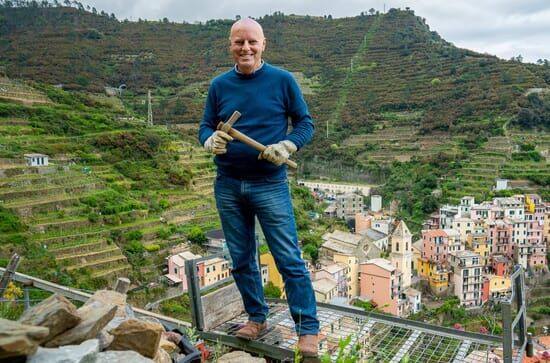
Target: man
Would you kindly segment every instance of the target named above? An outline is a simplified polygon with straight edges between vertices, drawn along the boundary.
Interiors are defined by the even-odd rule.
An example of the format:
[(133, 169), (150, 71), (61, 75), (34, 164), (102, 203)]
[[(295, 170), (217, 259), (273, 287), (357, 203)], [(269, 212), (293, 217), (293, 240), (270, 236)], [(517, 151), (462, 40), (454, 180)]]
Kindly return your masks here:
[[(264, 300), (263, 289), (257, 261), (255, 231), (255, 216), (257, 216), (278, 269), (283, 277), (290, 310), (299, 338), (298, 348), (303, 356), (317, 356), (319, 322), (317, 318), (315, 297), (309, 274), (301, 257), (287, 179), (285, 162), (291, 154), (306, 144), (313, 136), (314, 126), (302, 95), (296, 82), (289, 72), (270, 65), (263, 61), (262, 56), (266, 43), (262, 28), (256, 21), (248, 18), (233, 23), (230, 34), (230, 52), (235, 62), (234, 68), (214, 79), (210, 87), (199, 132), (199, 140), (206, 149), (216, 155), (217, 175), (214, 187), (216, 202), (233, 265), (232, 274), (240, 291), (249, 320), (246, 325), (237, 332), (237, 336), (247, 339), (256, 339), (267, 327), (266, 322), (268, 307)], [(234, 126), (240, 131), (268, 147), (260, 156), (256, 150), (236, 140), (223, 131), (215, 131), (219, 120), (227, 120), (236, 109), (242, 115)], [(287, 136), (288, 118), (292, 120), (293, 130)]]

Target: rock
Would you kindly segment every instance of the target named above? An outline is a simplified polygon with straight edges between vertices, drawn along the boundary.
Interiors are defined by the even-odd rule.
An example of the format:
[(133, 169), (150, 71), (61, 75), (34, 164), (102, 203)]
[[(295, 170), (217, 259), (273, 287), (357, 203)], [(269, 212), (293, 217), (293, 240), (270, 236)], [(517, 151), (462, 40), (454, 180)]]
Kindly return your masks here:
[(95, 363), (154, 363), (154, 361), (148, 358), (144, 357), (138, 353), (134, 351), (106, 351), (98, 354), (97, 359)]
[(81, 307), (77, 311), (81, 321), (77, 326), (59, 335), (52, 340), (45, 343), (45, 347), (57, 347), (62, 345), (77, 344), (89, 339), (95, 338), (105, 325), (114, 317), (117, 307), (113, 305), (101, 305), (97, 303), (90, 305)]
[(28, 358), (27, 363), (42, 363), (46, 362), (51, 363), (91, 363), (96, 362), (97, 355), (99, 352), (99, 341), (96, 339), (92, 339), (86, 341), (79, 345), (69, 345), (56, 348), (44, 348), (40, 347), (36, 353)]
[(154, 360), (155, 363), (172, 363), (172, 360), (170, 354), (163, 349), (161, 348), (159, 348), (155, 357)]
[(99, 332), (97, 336), (96, 337), (99, 341), (100, 352), (106, 349), (112, 343), (114, 339), (114, 337), (110, 334), (103, 328), (103, 330)]
[(49, 328), (49, 335), (43, 340), (46, 341), (51, 340), (56, 336), (76, 326), (81, 320), (77, 313), (76, 307), (67, 299), (60, 295), (54, 294), (37, 305), (28, 310), (20, 317), (19, 322), (35, 326), (40, 326)]
[(36, 327), (0, 318), (0, 359), (17, 356), (33, 354), (37, 349), (40, 342), (49, 335), (49, 329), (45, 327)]
[(130, 280), (127, 278), (121, 278), (123, 277), (119, 278), (118, 279), (114, 287), (114, 291), (118, 292), (122, 294), (126, 294), (129, 289), (130, 285)]
[(108, 350), (134, 350), (146, 357), (150, 358), (154, 358), (157, 353), (162, 332), (164, 332), (164, 328), (160, 324), (134, 319), (130, 319), (123, 322), (116, 328), (109, 331), (110, 334), (114, 336), (114, 341), (108, 348)]
[(217, 363), (264, 363), (267, 361), (262, 358), (253, 357), (248, 353), (241, 351), (233, 351), (222, 356), (218, 359)]
[(126, 317), (126, 302), (127, 296), (118, 292), (109, 290), (97, 290), (83, 306), (87, 306), (98, 303), (103, 304), (109, 304), (117, 306), (117, 310), (115, 316), (120, 317)]
[(172, 353), (179, 349), (177, 345), (176, 344), (161, 337), (159, 347), (165, 350), (166, 352), (171, 353)]

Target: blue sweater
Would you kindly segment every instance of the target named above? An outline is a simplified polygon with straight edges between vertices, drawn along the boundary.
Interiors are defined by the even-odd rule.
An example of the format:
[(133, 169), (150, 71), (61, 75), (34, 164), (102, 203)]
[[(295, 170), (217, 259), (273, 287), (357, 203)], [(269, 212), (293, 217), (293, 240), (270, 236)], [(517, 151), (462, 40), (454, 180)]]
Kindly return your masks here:
[[(262, 67), (254, 73), (249, 75), (240, 74), (233, 69), (215, 78), (212, 82), (209, 89), (202, 121), (199, 130), (199, 141), (203, 145), (216, 129), (219, 121), (226, 121), (236, 109), (241, 115), (234, 125), (235, 129), (267, 146), (285, 140), (291, 140), (300, 150), (311, 138), (314, 131), (314, 125), (298, 85), (290, 73), (274, 66), (264, 63)], [(219, 174), (232, 176), (244, 179), (252, 179), (264, 177), (284, 177), (286, 173), (286, 165), (278, 166), (266, 160), (257, 160), (259, 152), (251, 147), (235, 140), (228, 143), (226, 154), (216, 156), (215, 160)], [(292, 121), (292, 131), (287, 135), (289, 117)]]

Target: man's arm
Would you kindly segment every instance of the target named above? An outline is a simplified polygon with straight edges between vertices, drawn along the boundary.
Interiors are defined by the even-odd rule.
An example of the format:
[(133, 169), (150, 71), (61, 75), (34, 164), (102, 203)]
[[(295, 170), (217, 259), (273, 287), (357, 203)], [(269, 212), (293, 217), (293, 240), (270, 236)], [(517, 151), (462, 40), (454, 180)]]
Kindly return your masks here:
[(297, 83), (290, 73), (288, 74), (289, 80), (287, 88), (287, 106), (288, 114), (292, 120), (293, 130), (287, 135), (286, 139), (292, 142), (299, 149), (309, 142), (313, 135), (315, 127), (302, 93)]
[(199, 141), (201, 145), (204, 145), (206, 141), (216, 130), (218, 118), (217, 115), (217, 101), (216, 92), (212, 83), (209, 88), (204, 111), (202, 120), (199, 129)]

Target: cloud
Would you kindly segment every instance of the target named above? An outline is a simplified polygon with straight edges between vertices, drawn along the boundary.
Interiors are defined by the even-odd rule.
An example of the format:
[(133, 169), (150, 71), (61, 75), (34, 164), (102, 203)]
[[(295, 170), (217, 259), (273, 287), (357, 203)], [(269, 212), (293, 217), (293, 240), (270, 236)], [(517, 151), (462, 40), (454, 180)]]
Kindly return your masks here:
[(120, 19), (127, 19), (135, 21), (139, 18), (157, 20), (166, 17), (172, 21), (181, 22), (205, 21), (209, 19), (234, 19), (236, 15), (258, 17), (278, 11), (288, 14), (311, 15), (321, 16), (330, 14), (334, 17), (355, 16), (372, 8), (381, 11), (391, 8), (400, 8), (411, 7), (418, 16), (425, 18), (431, 29), (437, 31), (442, 37), (458, 46), (481, 52), (487, 52), (506, 59), (522, 53), (524, 60), (534, 62), (540, 58), (550, 59), (550, 48), (547, 43), (550, 38), (550, 2), (546, 0), (466, 0), (460, 1), (412, 0), (372, 0), (368, 2), (361, 0), (345, 0), (338, 2), (331, 0), (280, 0), (276, 2), (272, 0), (155, 0), (89, 0), (89, 5), (116, 15)]

